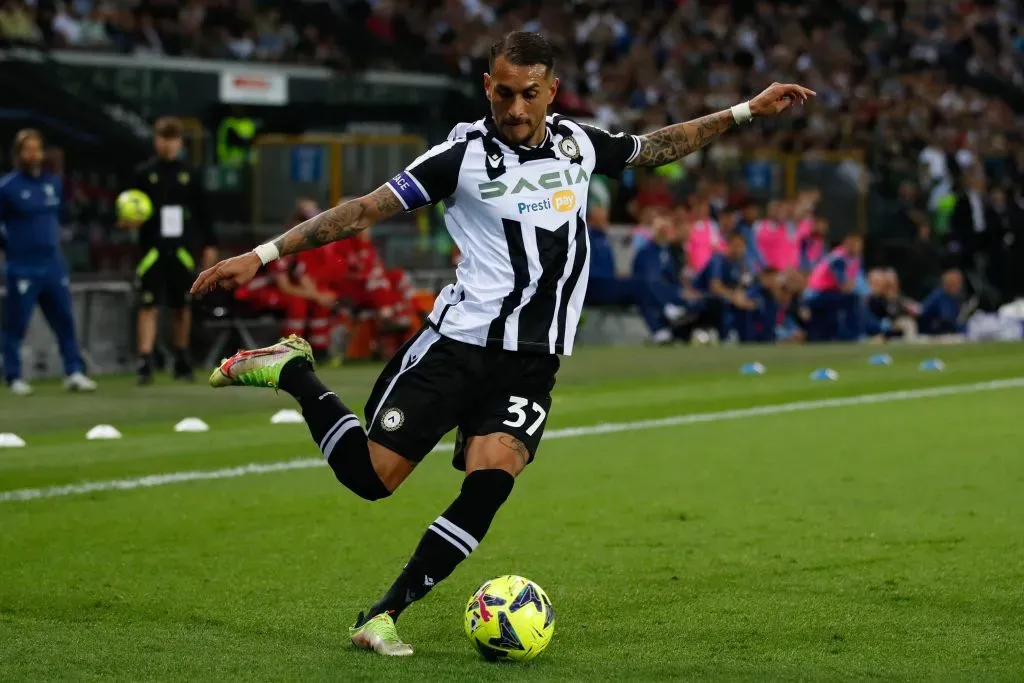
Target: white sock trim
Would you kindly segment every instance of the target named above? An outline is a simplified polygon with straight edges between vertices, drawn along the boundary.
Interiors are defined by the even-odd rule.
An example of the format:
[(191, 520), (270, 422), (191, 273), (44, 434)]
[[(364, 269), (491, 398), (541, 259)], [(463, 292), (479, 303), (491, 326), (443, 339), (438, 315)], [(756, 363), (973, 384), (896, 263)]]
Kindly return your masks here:
[(467, 546), (471, 551), (476, 549), (478, 545), (478, 541), (471, 535), (442, 516), (440, 516), (435, 520), (434, 524), (443, 528), (451, 534), (455, 536)]
[(465, 546), (455, 538), (439, 527), (435, 524), (431, 524), (428, 528), (428, 530), (433, 532), (448, 542), (467, 557), (470, 554), (471, 550)]
[(329, 457), (338, 441), (349, 429), (360, 425), (358, 417), (354, 414), (348, 414), (337, 421), (325, 435), (321, 441), (320, 448), (326, 461)]

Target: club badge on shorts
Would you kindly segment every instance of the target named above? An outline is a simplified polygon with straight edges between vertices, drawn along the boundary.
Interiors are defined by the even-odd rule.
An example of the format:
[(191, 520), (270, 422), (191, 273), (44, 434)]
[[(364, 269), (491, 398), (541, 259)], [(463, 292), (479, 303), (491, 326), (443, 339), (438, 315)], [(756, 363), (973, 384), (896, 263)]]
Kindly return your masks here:
[(399, 408), (390, 408), (382, 415), (380, 423), (382, 428), (386, 431), (391, 432), (398, 430), (404, 423), (404, 414)]

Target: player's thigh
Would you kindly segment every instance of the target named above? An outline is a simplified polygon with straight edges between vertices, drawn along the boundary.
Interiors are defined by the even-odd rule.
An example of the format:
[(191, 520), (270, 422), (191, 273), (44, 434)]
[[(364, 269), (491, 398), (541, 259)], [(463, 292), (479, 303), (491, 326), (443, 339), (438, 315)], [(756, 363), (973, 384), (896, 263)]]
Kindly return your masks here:
[(553, 355), (506, 353), (496, 365), (495, 374), (487, 387), (476, 387), (474, 406), (466, 412), (459, 426), (464, 447), (456, 449), (454, 466), (467, 471), (486, 468), (497, 462), (509, 464), (498, 468), (507, 470), (518, 462), (519, 471), (535, 457), (544, 431), (552, 403), (551, 393), (559, 366), (559, 358)]
[(442, 337), (430, 327), (425, 327), (404, 345), (388, 364), (375, 385), (364, 409), (369, 440), (415, 463), (421, 461), (456, 424), (466, 392), (467, 376), (466, 362), (459, 344)]

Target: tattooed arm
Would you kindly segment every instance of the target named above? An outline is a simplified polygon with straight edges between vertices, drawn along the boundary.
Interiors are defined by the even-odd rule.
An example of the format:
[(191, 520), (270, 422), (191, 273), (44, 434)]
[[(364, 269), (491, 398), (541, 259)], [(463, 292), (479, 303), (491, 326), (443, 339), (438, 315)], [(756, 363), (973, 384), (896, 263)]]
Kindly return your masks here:
[[(630, 165), (636, 167), (648, 167), (664, 165), (680, 159), (706, 146), (729, 129), (738, 125), (731, 109), (717, 112), (692, 121), (668, 126), (640, 138), (641, 146), (637, 155)], [(816, 95), (813, 91), (798, 85), (774, 83), (748, 102), (735, 108), (740, 110), (739, 116), (748, 120), (753, 117), (776, 116), (796, 102), (804, 102), (808, 97)]]
[(667, 126), (640, 138), (641, 146), (638, 154), (630, 165), (637, 167), (651, 167), (664, 165), (680, 159), (705, 146), (717, 138), (728, 129), (737, 125), (730, 110), (725, 110), (688, 122)]
[(343, 203), (297, 225), (273, 241), (282, 256), (317, 248), (332, 242), (352, 237), (367, 229), (380, 220), (384, 220), (400, 212), (403, 208), (395, 194), (386, 186), (382, 186), (370, 194)]
[[(317, 248), (332, 242), (351, 237), (365, 230), (377, 222), (388, 218), (402, 211), (403, 207), (393, 192), (385, 184), (368, 195), (345, 202), (297, 225), (272, 242), (281, 256)], [(200, 274), (190, 290), (193, 295), (201, 295), (211, 291), (219, 286), (226, 289), (232, 289), (250, 281), (262, 265), (260, 257), (253, 251), (221, 261)]]

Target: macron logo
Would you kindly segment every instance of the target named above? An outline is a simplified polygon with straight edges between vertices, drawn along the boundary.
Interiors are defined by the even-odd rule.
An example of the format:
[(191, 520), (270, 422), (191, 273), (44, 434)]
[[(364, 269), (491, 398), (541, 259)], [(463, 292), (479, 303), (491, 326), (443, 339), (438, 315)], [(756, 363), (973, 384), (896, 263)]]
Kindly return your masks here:
[(501, 164), (504, 158), (500, 155), (493, 155), (487, 157), (487, 162), (489, 166), (493, 169), (497, 169)]

